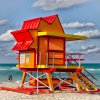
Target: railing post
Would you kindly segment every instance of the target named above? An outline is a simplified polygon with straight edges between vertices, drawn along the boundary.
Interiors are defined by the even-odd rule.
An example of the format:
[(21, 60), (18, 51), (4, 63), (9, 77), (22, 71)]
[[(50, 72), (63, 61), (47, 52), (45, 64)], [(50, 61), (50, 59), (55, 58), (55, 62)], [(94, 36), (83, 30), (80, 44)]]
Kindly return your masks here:
[(79, 55), (79, 69), (81, 64), (80, 59), (80, 53)]
[(37, 83), (37, 94), (38, 92), (39, 85), (38, 78), (38, 67), (37, 70), (37, 81), (36, 79)]
[(46, 68), (48, 68), (48, 51), (46, 54)]
[(54, 51), (52, 54), (52, 66), (54, 69)]
[[(72, 60), (73, 55), (71, 55), (71, 58)], [(71, 60), (71, 66), (73, 61)]]
[(39, 63), (41, 69), (41, 52), (39, 52)]
[(67, 67), (67, 63), (68, 65), (67, 60), (67, 53), (65, 59), (66, 57), (66, 64), (65, 62), (66, 65), (66, 69)]
[(37, 51), (36, 53), (36, 67), (37, 65)]

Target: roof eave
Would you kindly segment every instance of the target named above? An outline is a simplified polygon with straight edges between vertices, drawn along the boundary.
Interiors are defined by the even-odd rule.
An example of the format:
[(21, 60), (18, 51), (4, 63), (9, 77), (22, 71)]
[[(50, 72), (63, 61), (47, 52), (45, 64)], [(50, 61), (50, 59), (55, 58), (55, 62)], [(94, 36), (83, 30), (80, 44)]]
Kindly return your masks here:
[(88, 38), (85, 36), (76, 35), (70, 34), (62, 34), (50, 32), (38, 32), (38, 36), (45, 36), (58, 37), (65, 38), (67, 40), (65, 41), (69, 41), (82, 40), (86, 40)]

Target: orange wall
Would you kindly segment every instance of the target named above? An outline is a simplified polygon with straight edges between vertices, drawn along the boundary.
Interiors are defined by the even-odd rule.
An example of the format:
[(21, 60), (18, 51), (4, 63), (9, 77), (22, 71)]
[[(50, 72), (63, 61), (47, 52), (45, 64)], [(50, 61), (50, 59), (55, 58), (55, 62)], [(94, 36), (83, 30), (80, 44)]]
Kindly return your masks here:
[(38, 36), (37, 31), (38, 30), (29, 30), (30, 33), (34, 41), (33, 42), (30, 47), (31, 48), (35, 48), (37, 51), (37, 47), (38, 37), (37, 34)]
[(41, 20), (38, 30), (38, 31), (42, 32), (40, 31), (53, 32), (60, 33), (64, 34), (64, 33), (58, 19), (57, 17), (51, 25), (42, 20)]

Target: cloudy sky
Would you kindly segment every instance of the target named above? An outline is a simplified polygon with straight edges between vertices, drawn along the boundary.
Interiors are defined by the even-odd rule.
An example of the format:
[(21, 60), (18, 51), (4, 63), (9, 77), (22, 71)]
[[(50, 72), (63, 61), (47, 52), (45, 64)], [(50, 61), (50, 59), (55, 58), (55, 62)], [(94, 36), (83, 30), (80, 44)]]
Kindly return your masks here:
[(69, 42), (65, 45), (69, 46), (67, 48), (68, 52), (85, 52), (85, 62), (92, 63), (100, 63), (100, 0), (0, 0), (0, 63), (15, 63), (17, 62), (16, 57), (17, 59), (17, 54), (11, 50), (15, 42), (14, 42), (13, 38), (10, 34), (11, 31), (21, 29), (21, 24), (22, 26), (23, 21), (32, 18), (43, 16), (41, 17), (46, 16), (54, 14), (58, 14), (65, 31), (65, 33), (69, 33), (73, 34), (84, 35), (88, 36), (89, 39), (85, 41)]

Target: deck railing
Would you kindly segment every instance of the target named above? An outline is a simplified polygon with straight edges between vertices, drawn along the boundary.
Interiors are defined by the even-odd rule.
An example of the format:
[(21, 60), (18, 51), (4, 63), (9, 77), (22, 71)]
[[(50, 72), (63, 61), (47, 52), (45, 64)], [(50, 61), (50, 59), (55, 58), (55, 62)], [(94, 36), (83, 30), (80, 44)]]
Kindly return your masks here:
[[(68, 65), (69, 67), (71, 65), (72, 66), (77, 65), (79, 69), (82, 65), (81, 62), (81, 61), (85, 60), (81, 57), (85, 54), (83, 53), (66, 53), (66, 58), (65, 56), (66, 60), (65, 59), (66, 63), (66, 69)], [(46, 65), (46, 68), (48, 68), (49, 62), (49, 54), (48, 56), (49, 52), (38, 52), (36, 55), (36, 59), (38, 58), (37, 55), (39, 55), (39, 62), (36, 60), (36, 63), (37, 61), (40, 66), (41, 69), (42, 59), (41, 61), (42, 55), (42, 53), (45, 53), (45, 59), (46, 63), (45, 61)], [(51, 63), (53, 69), (55, 64), (54, 60), (55, 62), (55, 57), (54, 56), (55, 52), (52, 52), (51, 58), (52, 56), (51, 60), (52, 58), (52, 65)], [(83, 70), (85, 74), (87, 73), (89, 75), (95, 80), (97, 80), (92, 74), (83, 67)]]
[[(85, 54), (83, 53), (66, 53), (66, 61), (68, 66), (68, 64), (71, 65), (78, 65), (80, 69), (81, 64), (81, 60), (82, 62), (84, 59), (80, 57)], [(78, 56), (78, 57), (77, 58), (77, 56)]]
[(84, 71), (85, 72), (92, 77), (92, 79), (96, 80), (97, 82), (97, 78), (95, 77), (88, 71), (84, 68), (83, 67)]
[[(85, 54), (83, 53), (67, 53), (66, 56), (67, 56), (67, 60), (66, 60), (69, 64), (70, 65), (78, 65), (80, 69), (80, 66), (82, 66), (81, 61), (85, 60), (84, 59), (80, 57)], [(85, 74), (87, 73), (91, 78), (97, 81), (97, 79), (88, 71), (83, 67), (83, 70)], [(73, 55), (76, 56), (78, 55), (78, 58), (73, 58)], [(73, 62), (74, 62), (74, 63), (73, 64)]]
[[(81, 61), (85, 60), (80, 57), (85, 54), (81, 53), (66, 53), (65, 61), (64, 58), (62, 58), (65, 62), (66, 60), (66, 69), (68, 65), (78, 65), (80, 69), (81, 63)], [(47, 69), (49, 64), (49, 58), (50, 60), (51, 58), (51, 62), (52, 68), (54, 68), (55, 62), (55, 52), (52, 52), (50, 56), (52, 57), (50, 58), (49, 57), (49, 52), (40, 52), (36, 53), (36, 64), (39, 64), (41, 68), (41, 66), (43, 61), (42, 58), (44, 55), (45, 59), (45, 64)], [(74, 56), (79, 56), (77, 57), (72, 57)], [(60, 57), (60, 59), (61, 59), (61, 58)]]
[[(48, 68), (49, 62), (48, 63), (49, 59), (49, 55), (48, 54), (50, 53), (46, 52), (40, 52), (35, 54), (37, 55), (36, 58), (36, 62), (38, 62), (37, 64), (41, 65), (40, 66), (41, 69), (42, 61), (42, 53), (45, 53), (45, 60), (46, 68)], [(54, 52), (52, 52), (52, 68), (54, 68)], [(39, 56), (39, 62), (38, 60), (38, 54)]]

